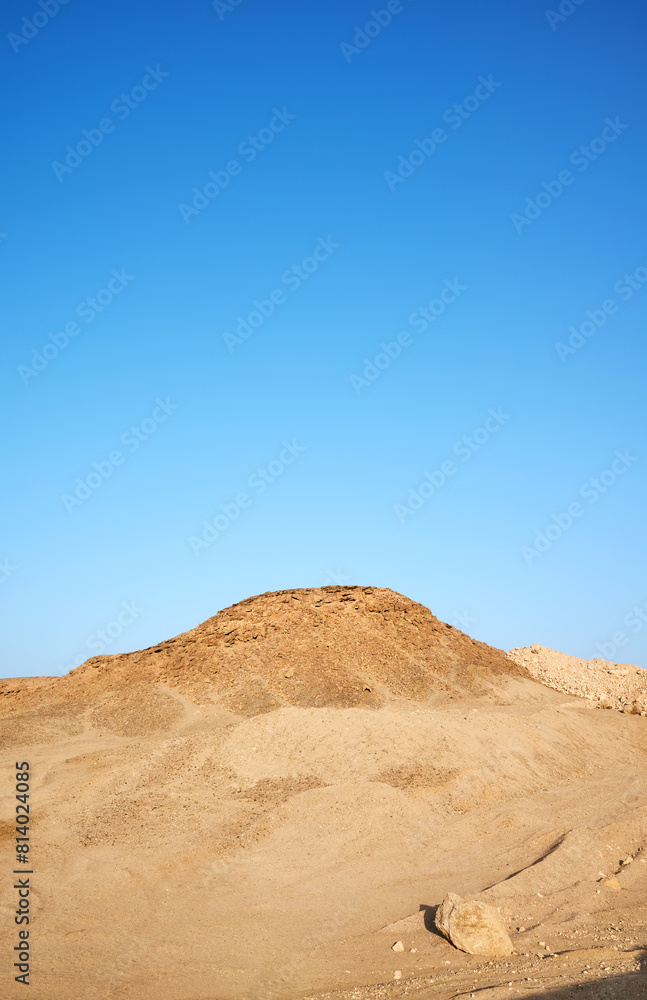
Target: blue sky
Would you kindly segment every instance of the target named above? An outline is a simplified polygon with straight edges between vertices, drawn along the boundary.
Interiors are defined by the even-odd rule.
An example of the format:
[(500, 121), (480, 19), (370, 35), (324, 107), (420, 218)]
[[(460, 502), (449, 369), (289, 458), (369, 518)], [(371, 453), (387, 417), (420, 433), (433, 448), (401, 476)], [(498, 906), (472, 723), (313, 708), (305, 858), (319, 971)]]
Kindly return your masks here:
[(441, 7), (411, 0), (373, 6), (352, 0), (321, 3), (97, 2), (9, 0), (1, 15), (6, 148), (1, 215), (3, 470), (0, 594), (3, 676), (62, 673), (94, 653), (139, 649), (190, 628), (225, 606), (263, 591), (339, 582), (390, 587), (428, 605), (437, 616), (500, 648), (540, 643), (578, 655), (647, 664), (647, 591), (644, 510), (646, 475), (644, 378), (647, 253), (645, 235), (645, 9), (636, 2), (539, 4), (459, 2)]

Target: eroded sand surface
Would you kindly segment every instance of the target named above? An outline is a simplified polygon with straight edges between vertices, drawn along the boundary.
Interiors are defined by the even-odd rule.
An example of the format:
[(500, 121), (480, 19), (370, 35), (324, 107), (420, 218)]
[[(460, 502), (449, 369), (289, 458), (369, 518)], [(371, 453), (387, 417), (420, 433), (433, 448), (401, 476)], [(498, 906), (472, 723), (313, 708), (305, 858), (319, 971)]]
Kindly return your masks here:
[[(593, 709), (589, 701), (556, 691), (531, 678), (524, 666), (440, 623), (425, 609), (392, 592), (370, 588), (328, 588), (264, 595), (227, 610), (183, 637), (130, 656), (96, 658), (65, 677), (37, 683), (0, 682), (5, 790), (13, 783), (13, 760), (29, 759), (33, 773), (34, 961), (29, 995), (36, 1000), (270, 1000), (477, 997), (481, 1000), (535, 997), (636, 1000), (647, 996), (647, 717)], [(448, 891), (494, 903), (503, 912), (516, 950), (510, 958), (490, 960), (460, 953), (433, 931), (433, 911)], [(2, 797), (2, 854), (5, 871), (13, 870), (13, 798)], [(3, 893), (2, 951), (14, 946), (14, 899)], [(23, 997), (26, 990), (5, 977), (2, 997)]]

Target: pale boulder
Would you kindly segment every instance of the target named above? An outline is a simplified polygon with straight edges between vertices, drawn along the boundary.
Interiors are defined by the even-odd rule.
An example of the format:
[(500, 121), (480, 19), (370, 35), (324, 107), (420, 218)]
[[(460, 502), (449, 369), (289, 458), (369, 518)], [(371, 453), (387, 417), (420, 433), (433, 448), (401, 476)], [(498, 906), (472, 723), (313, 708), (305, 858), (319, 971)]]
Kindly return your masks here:
[(454, 893), (449, 892), (445, 897), (436, 912), (435, 919), (435, 924), (440, 933), (448, 939), (450, 939), (450, 929), (449, 918), (456, 905), (462, 902), (461, 897)]
[(480, 901), (464, 901), (454, 893), (448, 893), (436, 913), (435, 922), (437, 929), (457, 948), (469, 954), (497, 957), (511, 954), (514, 949), (501, 913), (495, 907)]

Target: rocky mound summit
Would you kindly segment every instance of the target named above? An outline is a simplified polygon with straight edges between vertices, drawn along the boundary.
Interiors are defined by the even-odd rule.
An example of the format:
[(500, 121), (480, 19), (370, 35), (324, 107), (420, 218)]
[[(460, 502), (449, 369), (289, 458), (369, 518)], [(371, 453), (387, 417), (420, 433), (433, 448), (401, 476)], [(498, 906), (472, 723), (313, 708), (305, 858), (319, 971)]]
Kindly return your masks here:
[(192, 630), (143, 651), (123, 655), (94, 657), (69, 675), (70, 683), (162, 682), (195, 699), (219, 702), (238, 714), (255, 715), (287, 705), (306, 707), (351, 707), (363, 705), (376, 707), (391, 696), (425, 700), (437, 694), (456, 696), (484, 693), (500, 675), (528, 676), (524, 667), (509, 661), (504, 652), (477, 641), (436, 618), (427, 608), (389, 589), (333, 586), (314, 589), (285, 590), (252, 597), (225, 609)]
[[(473, 639), (435, 617), (427, 608), (387, 588), (330, 586), (321, 588), (288, 590), (252, 597), (225, 609), (192, 630), (144, 650), (126, 654), (93, 657), (61, 679), (51, 679), (30, 693), (31, 705), (59, 702), (62, 710), (73, 701), (79, 719), (86, 711), (86, 721), (124, 732), (143, 725), (150, 730), (165, 728), (179, 709), (178, 695), (198, 704), (217, 704), (240, 715), (253, 716), (288, 706), (311, 707), (379, 707), (393, 698), (420, 700), (477, 696), (493, 692), (501, 680), (511, 676), (528, 678), (525, 667), (510, 660), (504, 652)], [(0, 687), (4, 704), (21, 697), (21, 682), (4, 682)]]

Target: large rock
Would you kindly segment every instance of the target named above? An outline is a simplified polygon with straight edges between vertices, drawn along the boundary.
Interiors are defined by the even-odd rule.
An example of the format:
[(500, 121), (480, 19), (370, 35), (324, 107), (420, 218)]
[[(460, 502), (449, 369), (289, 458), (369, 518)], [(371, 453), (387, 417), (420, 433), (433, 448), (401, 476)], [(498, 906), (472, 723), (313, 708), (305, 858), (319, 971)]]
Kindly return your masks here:
[(505, 924), (498, 910), (489, 904), (478, 901), (464, 901), (455, 893), (448, 893), (438, 909), (435, 918), (436, 927), (455, 947), (469, 954), (493, 957), (508, 955), (513, 952), (513, 946)]
[(435, 919), (435, 924), (440, 933), (449, 940), (450, 938), (450, 929), (449, 918), (454, 908), (463, 901), (461, 897), (454, 893), (448, 893), (443, 900), (436, 912)]

